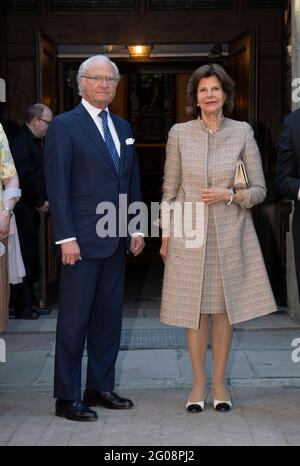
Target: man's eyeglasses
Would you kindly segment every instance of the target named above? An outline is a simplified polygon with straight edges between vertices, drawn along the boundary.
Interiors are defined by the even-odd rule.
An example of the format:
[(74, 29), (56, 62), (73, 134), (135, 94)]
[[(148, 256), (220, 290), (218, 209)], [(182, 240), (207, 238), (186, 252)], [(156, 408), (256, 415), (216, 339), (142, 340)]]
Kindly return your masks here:
[(89, 79), (91, 83), (96, 85), (97, 83), (102, 82), (103, 84), (104, 80), (107, 84), (111, 85), (114, 84), (119, 80), (114, 76), (103, 76), (99, 75), (91, 76), (82, 75), (81, 78), (85, 78)]
[(39, 117), (39, 121), (40, 120), (48, 124), (52, 123), (51, 122), (51, 120), (49, 121)]

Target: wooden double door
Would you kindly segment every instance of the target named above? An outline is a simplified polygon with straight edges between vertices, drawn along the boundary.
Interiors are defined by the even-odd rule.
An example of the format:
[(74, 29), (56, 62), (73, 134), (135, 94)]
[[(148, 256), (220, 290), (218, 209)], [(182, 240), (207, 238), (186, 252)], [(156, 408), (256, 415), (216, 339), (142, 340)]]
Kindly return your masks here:
[[(120, 69), (122, 77), (111, 110), (129, 120), (135, 132), (137, 152), (140, 164), (143, 199), (150, 208), (151, 202), (160, 202), (165, 154), (165, 146), (168, 130), (173, 123), (186, 121), (185, 108), (186, 85), (191, 74), (200, 65), (209, 62), (202, 57), (182, 58), (176, 61), (172, 59), (139, 61), (123, 60), (115, 60)], [(80, 61), (57, 59), (56, 45), (41, 31), (36, 31), (36, 57), (37, 99), (52, 108), (54, 114), (73, 108), (79, 100), (76, 89), (75, 77)], [(257, 57), (257, 31), (247, 31), (229, 44), (229, 54), (215, 61), (223, 65), (236, 82), (236, 100), (234, 118), (249, 121), (257, 129), (257, 84), (258, 80)], [(40, 305), (45, 308), (57, 300), (57, 286), (59, 271), (59, 265), (54, 253), (50, 221), (51, 209), (50, 205), (50, 214), (41, 218), (40, 250), (41, 258)], [(137, 262), (154, 262), (159, 260), (159, 238), (148, 238), (145, 252)]]

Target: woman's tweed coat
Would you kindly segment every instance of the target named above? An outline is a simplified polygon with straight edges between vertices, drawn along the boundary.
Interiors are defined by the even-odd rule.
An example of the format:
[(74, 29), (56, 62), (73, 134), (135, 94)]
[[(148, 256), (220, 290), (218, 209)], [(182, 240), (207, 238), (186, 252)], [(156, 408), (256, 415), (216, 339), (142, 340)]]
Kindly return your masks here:
[[(240, 204), (233, 202), (229, 207), (224, 200), (212, 206), (204, 206), (204, 244), (199, 248), (185, 248), (187, 238), (175, 237), (172, 233), (168, 241), (167, 258), (165, 266), (161, 311), (161, 321), (167, 324), (199, 329), (203, 275), (205, 264), (205, 244), (207, 228), (208, 209), (213, 209), (217, 236), (216, 249), (218, 247), (225, 300), (229, 321), (233, 324), (268, 314), (276, 311), (276, 304), (271, 290), (260, 247), (254, 227), (250, 208), (264, 201), (266, 189), (259, 151), (253, 135), (252, 128), (246, 123), (224, 118), (214, 137), (213, 149), (209, 156), (215, 157), (220, 169), (213, 180), (212, 187), (232, 188), (238, 158), (242, 158), (245, 164), (251, 188), (243, 190), (243, 199)], [(193, 120), (186, 123), (173, 125), (169, 134), (163, 188), (163, 201), (200, 202), (200, 188), (207, 188), (208, 133), (200, 120)]]

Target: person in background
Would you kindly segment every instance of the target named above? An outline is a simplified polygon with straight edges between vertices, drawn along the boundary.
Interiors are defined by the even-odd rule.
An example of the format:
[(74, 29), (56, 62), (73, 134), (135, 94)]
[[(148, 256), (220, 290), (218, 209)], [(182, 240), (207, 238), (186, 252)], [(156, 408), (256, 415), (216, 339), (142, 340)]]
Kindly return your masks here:
[(300, 108), (288, 114), (286, 117), (285, 117), (278, 145), (275, 179), (275, 185), (278, 192), (281, 196), (294, 201), (294, 208), (292, 224), (292, 230), (295, 262), (298, 290), (298, 295), (300, 296), (300, 214), (300, 129)]
[[(188, 84), (187, 93), (189, 105), (188, 110), (192, 120), (172, 127), (168, 137), (163, 188), (163, 201), (172, 204), (175, 200), (185, 208), (187, 202), (192, 203), (196, 213), (196, 203), (203, 203), (204, 213), (200, 223), (204, 226), (204, 239), (202, 247), (187, 247), (188, 237), (175, 236), (168, 227), (164, 230), (160, 253), (165, 263), (165, 267), (161, 309), (161, 321), (167, 324), (185, 327), (189, 353), (193, 371), (193, 386), (185, 408), (190, 412), (197, 413), (204, 410), (206, 387), (206, 373), (205, 368), (209, 329), (209, 315), (211, 315), (211, 335), (213, 366), (212, 379), (213, 406), (216, 410), (225, 412), (231, 410), (232, 402), (225, 383), (225, 371), (230, 350), (234, 324), (268, 314), (277, 310), (254, 226), (250, 209), (265, 199), (266, 189), (260, 154), (250, 126), (247, 122), (235, 121), (229, 118), (234, 104), (234, 82), (219, 64), (202, 65), (192, 75)], [(234, 183), (237, 164), (241, 158), (244, 162), (249, 180), (249, 188), (236, 189)], [(194, 215), (193, 221), (198, 221)]]
[(52, 112), (50, 108), (40, 103), (35, 103), (27, 109), (25, 124), (13, 133), (9, 140), (11, 150), (19, 178), (22, 195), (20, 202), (16, 205), (15, 212), (20, 241), (21, 249), (26, 271), (26, 276), (21, 284), (11, 285), (11, 305), (15, 319), (36, 319), (41, 315), (48, 314), (50, 310), (40, 310), (34, 292), (34, 284), (39, 278), (40, 273), (39, 254), (39, 236), (40, 214), (46, 213), (49, 208), (46, 192), (42, 152), (42, 139), (46, 134), (52, 118)]
[[(8, 237), (10, 233), (13, 210), (20, 194), (18, 178), (13, 160), (7, 138), (0, 123), (0, 333), (5, 330), (8, 318), (9, 288), (8, 246)], [(6, 191), (6, 197), (3, 195)], [(7, 195), (10, 191), (11, 195)]]

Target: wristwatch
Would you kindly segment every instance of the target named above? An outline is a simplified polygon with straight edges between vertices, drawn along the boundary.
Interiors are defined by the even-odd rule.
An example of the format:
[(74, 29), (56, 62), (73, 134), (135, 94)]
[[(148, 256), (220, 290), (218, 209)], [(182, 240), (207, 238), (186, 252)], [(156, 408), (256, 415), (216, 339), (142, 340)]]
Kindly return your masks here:
[(233, 201), (235, 197), (236, 193), (236, 191), (234, 187), (229, 190), (230, 194), (230, 199), (228, 203), (227, 202), (228, 207)]
[(13, 211), (13, 210), (8, 207), (4, 207), (3, 211), (4, 210), (6, 210), (10, 215), (10, 217), (12, 217), (14, 212)]

